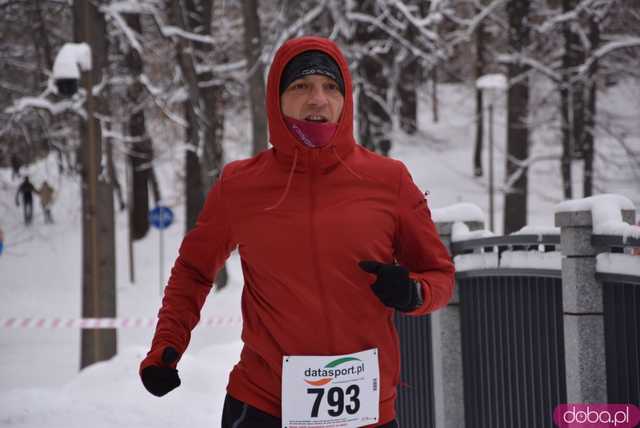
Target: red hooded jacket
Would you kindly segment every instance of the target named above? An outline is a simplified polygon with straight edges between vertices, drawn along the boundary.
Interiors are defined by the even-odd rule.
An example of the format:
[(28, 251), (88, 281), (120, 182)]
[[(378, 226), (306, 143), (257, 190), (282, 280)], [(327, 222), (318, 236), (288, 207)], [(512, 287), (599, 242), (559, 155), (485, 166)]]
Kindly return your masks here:
[[(238, 247), (244, 278), (242, 301), (244, 347), (239, 361), (230, 374), (228, 392), (235, 398), (278, 417), (280, 413), (282, 355), (340, 355), (378, 347), (381, 382), (379, 420), (382, 425), (394, 419), (396, 391), (400, 370), (398, 337), (393, 322), (393, 310), (384, 306), (370, 288), (376, 277), (361, 270), (357, 263), (362, 260), (375, 260), (385, 263), (397, 262), (411, 270), (410, 276), (421, 283), (425, 304), (409, 315), (423, 315), (444, 306), (450, 298), (454, 283), (454, 268), (433, 224), (423, 193), (417, 188), (402, 162), (377, 155), (356, 144), (353, 135), (352, 83), (346, 60), (333, 42), (316, 37), (306, 37), (288, 41), (277, 52), (269, 73), (266, 95), (271, 148), (251, 158), (229, 163), (211, 190), (195, 227), (185, 236), (166, 289), (151, 350), (140, 366), (161, 365), (161, 353), (166, 346), (173, 346), (181, 354), (186, 350), (192, 330), (199, 321), (200, 312), (216, 274), (234, 248)], [(328, 144), (320, 148), (310, 148), (299, 142), (287, 128), (280, 109), (279, 81), (284, 67), (294, 56), (306, 50), (320, 50), (331, 56), (340, 67), (345, 83), (345, 102), (336, 133)]]

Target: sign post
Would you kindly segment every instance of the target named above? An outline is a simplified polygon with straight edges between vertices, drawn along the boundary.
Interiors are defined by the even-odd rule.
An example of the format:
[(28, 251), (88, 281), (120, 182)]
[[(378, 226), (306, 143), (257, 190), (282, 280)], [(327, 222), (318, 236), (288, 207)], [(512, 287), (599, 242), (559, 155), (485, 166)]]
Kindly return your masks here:
[(164, 284), (163, 274), (164, 270), (164, 246), (163, 231), (172, 224), (174, 217), (172, 210), (170, 208), (163, 206), (157, 206), (149, 211), (149, 221), (151, 225), (159, 230), (160, 243), (159, 248), (159, 287), (160, 297), (163, 294)]

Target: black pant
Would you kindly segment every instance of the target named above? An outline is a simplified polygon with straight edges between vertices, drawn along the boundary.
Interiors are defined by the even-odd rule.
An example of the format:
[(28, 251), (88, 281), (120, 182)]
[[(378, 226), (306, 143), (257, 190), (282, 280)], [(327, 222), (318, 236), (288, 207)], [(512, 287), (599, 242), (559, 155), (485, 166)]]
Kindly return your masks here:
[(27, 225), (31, 224), (33, 217), (33, 202), (32, 197), (26, 197), (26, 195), (23, 199), (23, 206), (24, 220), (26, 225)]
[[(227, 394), (225, 399), (222, 417), (222, 423), (221, 428), (281, 428), (281, 419), (263, 412), (253, 407), (234, 398)], [(379, 428), (399, 428), (398, 424), (395, 420)]]

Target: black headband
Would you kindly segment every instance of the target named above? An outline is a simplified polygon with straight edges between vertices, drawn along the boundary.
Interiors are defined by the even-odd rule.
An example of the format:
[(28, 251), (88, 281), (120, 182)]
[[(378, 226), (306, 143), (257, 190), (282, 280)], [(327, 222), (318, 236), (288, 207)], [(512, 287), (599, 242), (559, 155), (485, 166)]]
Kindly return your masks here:
[(313, 50), (303, 52), (291, 59), (284, 68), (280, 82), (280, 95), (284, 92), (290, 84), (296, 80), (305, 76), (315, 74), (324, 75), (334, 80), (337, 84), (341, 93), (344, 95), (344, 82), (338, 65), (330, 56), (323, 52)]

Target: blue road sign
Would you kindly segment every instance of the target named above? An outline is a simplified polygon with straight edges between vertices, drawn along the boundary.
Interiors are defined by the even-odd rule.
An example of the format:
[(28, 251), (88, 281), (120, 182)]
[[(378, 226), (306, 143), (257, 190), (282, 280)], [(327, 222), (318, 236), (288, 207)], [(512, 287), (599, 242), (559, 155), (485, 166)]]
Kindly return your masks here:
[(149, 221), (153, 227), (161, 230), (165, 229), (171, 225), (173, 221), (174, 215), (171, 209), (167, 207), (163, 206), (158, 206), (149, 211)]

